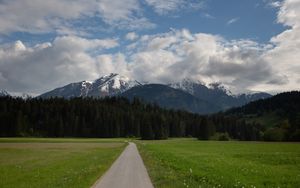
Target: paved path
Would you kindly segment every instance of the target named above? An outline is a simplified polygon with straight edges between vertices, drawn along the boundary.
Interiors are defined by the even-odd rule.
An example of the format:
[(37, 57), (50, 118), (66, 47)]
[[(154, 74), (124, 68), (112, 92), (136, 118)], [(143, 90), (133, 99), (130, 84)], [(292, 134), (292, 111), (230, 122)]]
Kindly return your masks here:
[(153, 186), (150, 179), (146, 169), (142, 160), (135, 144), (130, 142), (129, 144), (107, 172), (91, 187), (94, 188), (153, 188)]

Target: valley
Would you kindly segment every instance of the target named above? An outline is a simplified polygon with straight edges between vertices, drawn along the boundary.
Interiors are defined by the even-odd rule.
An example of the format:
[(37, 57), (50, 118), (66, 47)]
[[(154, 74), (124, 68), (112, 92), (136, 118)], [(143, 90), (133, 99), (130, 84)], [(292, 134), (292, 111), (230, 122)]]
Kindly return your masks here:
[(300, 0), (104, 0), (0, 0), (0, 188), (300, 188)]

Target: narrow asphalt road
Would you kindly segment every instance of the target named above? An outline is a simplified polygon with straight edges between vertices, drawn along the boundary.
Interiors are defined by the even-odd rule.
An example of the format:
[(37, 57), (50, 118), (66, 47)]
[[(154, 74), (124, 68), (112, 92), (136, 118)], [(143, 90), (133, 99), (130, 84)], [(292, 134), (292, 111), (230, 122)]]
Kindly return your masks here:
[(129, 144), (122, 153), (119, 157), (113, 164), (110, 168), (91, 188), (153, 188), (153, 186), (143, 162), (135, 144), (130, 142)]

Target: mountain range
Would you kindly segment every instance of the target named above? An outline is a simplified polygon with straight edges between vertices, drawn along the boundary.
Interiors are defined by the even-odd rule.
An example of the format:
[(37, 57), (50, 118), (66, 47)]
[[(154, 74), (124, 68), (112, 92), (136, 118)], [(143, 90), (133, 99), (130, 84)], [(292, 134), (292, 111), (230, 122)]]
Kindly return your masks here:
[(170, 109), (185, 110), (202, 114), (212, 113), (218, 111), (220, 107), (201, 99), (196, 97), (189, 93), (181, 90), (175, 89), (165, 85), (159, 84), (146, 84), (148, 85), (137, 86), (130, 89), (121, 94), (121, 96), (125, 97), (131, 100), (135, 97), (140, 98), (148, 102), (159, 104), (159, 106)]
[(271, 94), (260, 92), (259, 93), (234, 95), (222, 85), (217, 83), (208, 85), (209, 87), (198, 81), (194, 81), (189, 79), (185, 79), (180, 82), (173, 83), (162, 85), (164, 84), (146, 84), (130, 78), (113, 73), (110, 74), (102, 77), (93, 81), (84, 81), (70, 84), (50, 91), (43, 94), (37, 97), (43, 98), (62, 97), (62, 98), (85, 97), (101, 97), (122, 96), (131, 99), (137, 97), (147, 102), (154, 103), (166, 108), (177, 109), (181, 109), (196, 113), (204, 114), (216, 112), (228, 109), (233, 107), (237, 107), (256, 100), (271, 97)]
[(241, 106), (255, 100), (268, 98), (272, 96), (272, 95), (262, 92), (246, 94), (242, 94), (234, 95), (230, 90), (226, 89), (223, 85), (219, 83), (216, 83), (210, 84), (208, 88), (205, 84), (198, 81), (194, 81), (189, 79), (185, 79), (180, 82), (169, 84), (169, 86), (187, 92), (196, 97), (203, 100), (220, 107), (221, 110), (225, 110), (230, 108), (235, 107)]
[(19, 98), (25, 99), (34, 98), (32, 96), (26, 93), (22, 93), (18, 95), (16, 95), (12, 94), (7, 91), (2, 89), (1, 91), (0, 89), (0, 97), (3, 97), (7, 96)]

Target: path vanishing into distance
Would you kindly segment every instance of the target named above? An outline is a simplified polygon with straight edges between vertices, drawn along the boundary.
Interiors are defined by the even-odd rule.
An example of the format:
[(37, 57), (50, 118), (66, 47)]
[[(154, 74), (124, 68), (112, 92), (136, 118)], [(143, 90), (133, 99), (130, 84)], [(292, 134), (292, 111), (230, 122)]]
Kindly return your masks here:
[(119, 157), (113, 164), (110, 168), (91, 188), (153, 188), (153, 186), (143, 162), (135, 144), (130, 142), (129, 144), (122, 153)]

